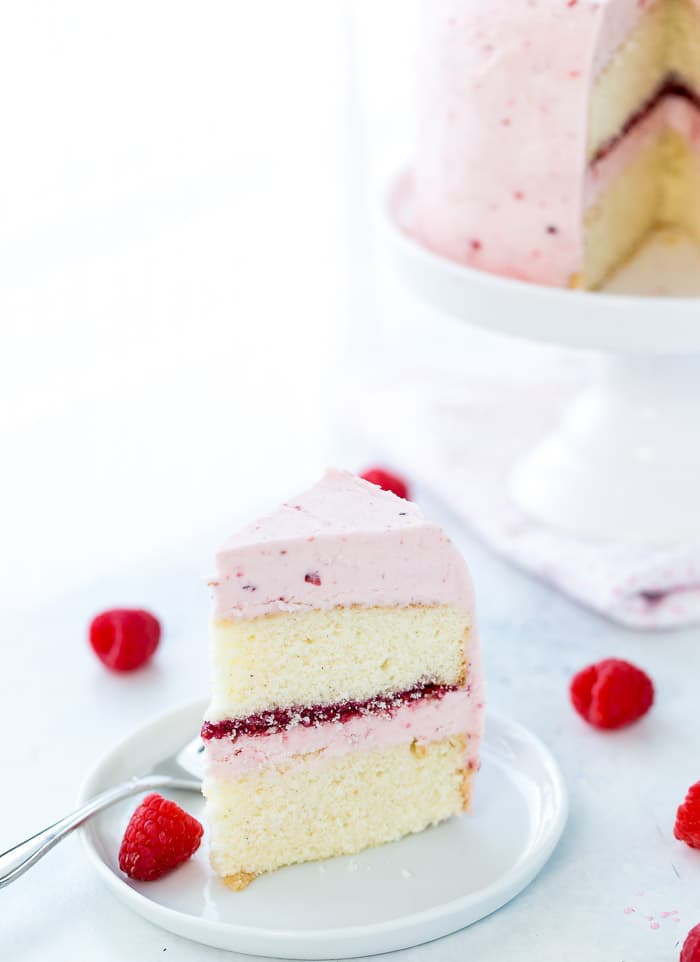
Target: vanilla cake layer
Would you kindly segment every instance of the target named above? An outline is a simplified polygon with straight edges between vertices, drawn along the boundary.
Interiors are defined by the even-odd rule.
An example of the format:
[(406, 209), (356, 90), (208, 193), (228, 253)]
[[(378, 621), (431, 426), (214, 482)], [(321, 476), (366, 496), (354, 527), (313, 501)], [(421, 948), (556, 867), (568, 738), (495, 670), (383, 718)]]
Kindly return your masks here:
[(585, 221), (586, 239), (586, 255), (582, 283), (587, 290), (599, 287), (614, 270), (635, 252), (657, 223), (661, 200), (661, 177), (663, 169), (663, 150), (660, 139), (637, 155), (620, 176), (616, 177), (601, 197), (587, 212)]
[(356, 853), (366, 848), (395, 840), (468, 810), (472, 771), (467, 761), (467, 736), (450, 737), (423, 746), (412, 742), (348, 754), (320, 764), (315, 755), (297, 756), (283, 764), (251, 772), (236, 779), (205, 779), (204, 785), (210, 830), (210, 856), (214, 870), (234, 888), (242, 888), (257, 875), (294, 863)]
[(208, 721), (246, 717), (274, 707), (325, 705), (351, 701), (365, 701), (379, 693), (407, 691), (421, 681), (456, 687), (465, 684), (470, 653), (471, 613), (462, 606), (445, 604), (386, 607), (341, 607), (300, 612), (274, 613), (250, 619), (239, 618), (215, 621), (212, 628), (211, 664), (212, 668), (212, 700), (206, 715)]
[(635, 30), (596, 80), (591, 93), (588, 145), (589, 160), (605, 145), (615, 139), (635, 115), (650, 101), (669, 79), (680, 81), (691, 89), (700, 91), (700, 9), (694, 0), (656, 0), (643, 15)]
[(679, 225), (700, 245), (700, 146), (675, 132), (670, 130), (664, 139), (664, 183), (660, 221), (660, 226)]
[(696, 0), (666, 0), (668, 10), (667, 69), (670, 74), (683, 79), (684, 83), (694, 90), (700, 92), (700, 6)]
[(596, 288), (642, 244), (651, 231), (659, 227), (672, 225), (684, 229), (693, 237), (700, 238), (700, 111), (684, 97), (667, 97), (602, 160), (589, 171), (586, 186), (586, 254), (583, 287)]
[(588, 155), (591, 159), (601, 147), (617, 136), (626, 123), (660, 88), (668, 74), (667, 61), (669, 10), (666, 0), (656, 0), (643, 15), (639, 24), (596, 81), (591, 93), (588, 144)]

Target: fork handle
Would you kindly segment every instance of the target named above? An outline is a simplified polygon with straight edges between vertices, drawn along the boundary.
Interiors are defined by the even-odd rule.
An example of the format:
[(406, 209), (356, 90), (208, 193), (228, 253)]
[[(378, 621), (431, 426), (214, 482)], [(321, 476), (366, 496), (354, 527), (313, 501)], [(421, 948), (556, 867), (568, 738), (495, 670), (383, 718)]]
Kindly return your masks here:
[(161, 787), (173, 787), (173, 779), (166, 776), (153, 775), (135, 778), (102, 792), (68, 815), (0, 855), (0, 888), (14, 881), (39, 860), (60, 841), (92, 816), (121, 800), (144, 791)]

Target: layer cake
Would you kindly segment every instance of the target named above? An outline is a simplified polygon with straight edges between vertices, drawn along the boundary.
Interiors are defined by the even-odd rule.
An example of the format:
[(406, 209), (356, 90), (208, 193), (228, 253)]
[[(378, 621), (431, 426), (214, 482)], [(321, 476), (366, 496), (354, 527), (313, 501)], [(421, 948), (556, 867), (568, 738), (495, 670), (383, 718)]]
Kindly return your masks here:
[(424, 3), (421, 62), (421, 106), (414, 173), (416, 233), (426, 245), (457, 261), (500, 274), (549, 285), (597, 288), (657, 227), (674, 226), (700, 240), (700, 0), (449, 0)]

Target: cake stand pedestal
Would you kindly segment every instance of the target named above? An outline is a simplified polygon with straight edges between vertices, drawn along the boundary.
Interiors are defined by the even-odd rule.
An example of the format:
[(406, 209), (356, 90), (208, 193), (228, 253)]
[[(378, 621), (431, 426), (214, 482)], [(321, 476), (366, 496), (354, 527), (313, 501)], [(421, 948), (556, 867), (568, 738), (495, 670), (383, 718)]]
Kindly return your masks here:
[(515, 466), (510, 481), (511, 496), (526, 513), (553, 527), (588, 538), (655, 544), (679, 543), (700, 537), (700, 256), (694, 244), (668, 234), (660, 234), (600, 293), (561, 290), (520, 282), (464, 267), (428, 251), (411, 236), (411, 180), (404, 175), (391, 185), (383, 228), (393, 263), (406, 286), (431, 305), (481, 327), (522, 338), (573, 349), (599, 352), (604, 358), (597, 380), (573, 400), (558, 426)]

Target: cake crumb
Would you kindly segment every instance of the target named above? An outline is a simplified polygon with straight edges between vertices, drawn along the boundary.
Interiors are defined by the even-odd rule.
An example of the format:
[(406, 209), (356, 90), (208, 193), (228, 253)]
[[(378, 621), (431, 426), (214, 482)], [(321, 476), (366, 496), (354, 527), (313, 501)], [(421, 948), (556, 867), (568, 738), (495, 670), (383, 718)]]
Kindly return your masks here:
[(224, 884), (229, 888), (235, 891), (243, 891), (256, 877), (256, 873), (253, 873), (244, 871), (240, 871), (234, 874), (223, 877)]

